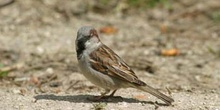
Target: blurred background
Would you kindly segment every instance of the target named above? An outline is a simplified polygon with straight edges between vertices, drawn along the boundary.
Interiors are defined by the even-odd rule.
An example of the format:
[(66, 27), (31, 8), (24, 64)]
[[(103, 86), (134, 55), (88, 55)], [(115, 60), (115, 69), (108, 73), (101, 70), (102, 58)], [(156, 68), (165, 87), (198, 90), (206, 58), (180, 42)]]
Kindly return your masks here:
[[(220, 0), (0, 0), (0, 94), (6, 94), (25, 95), (30, 94), (34, 95), (44, 93), (51, 93), (55, 94), (62, 93), (66, 94), (95, 93), (102, 90), (87, 81), (78, 71), (75, 48), (76, 31), (82, 26), (90, 25), (96, 28), (103, 43), (110, 47), (132, 67), (138, 76), (148, 84), (153, 86), (167, 93), (166, 86), (174, 95), (175, 99), (182, 103), (186, 103), (185, 107), (191, 109), (199, 107), (204, 108), (211, 109), (218, 106), (220, 91), (220, 57)], [(182, 94), (188, 94), (188, 98), (184, 98)], [(210, 102), (208, 98), (215, 98)], [(196, 99), (202, 100), (199, 103)], [(124, 93), (119, 91), (119, 95)], [(191, 96), (192, 101), (188, 101)], [(185, 106), (177, 105), (181, 108)], [(135, 96), (130, 96), (136, 98)]]

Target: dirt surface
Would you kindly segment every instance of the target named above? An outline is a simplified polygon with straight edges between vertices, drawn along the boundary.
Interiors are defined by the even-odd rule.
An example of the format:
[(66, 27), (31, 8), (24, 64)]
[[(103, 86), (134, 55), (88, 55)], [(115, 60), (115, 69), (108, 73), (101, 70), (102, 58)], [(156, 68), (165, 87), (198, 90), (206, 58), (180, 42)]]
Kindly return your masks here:
[[(218, 0), (188, 0), (172, 2), (172, 10), (160, 5), (153, 8), (146, 9), (139, 12), (125, 8), (119, 8), (123, 3), (116, 10), (106, 13), (106, 9), (104, 12), (97, 12), (97, 7), (93, 9), (95, 2), (90, 1), (86, 1), (81, 2), (65, 0), (61, 3), (57, 0), (52, 1), (48, 0), (17, 0), (6, 5), (4, 0), (0, 0), (0, 74), (0, 110), (87, 110), (94, 109), (98, 110), (102, 109), (111, 110), (149, 110), (153, 109), (162, 110), (220, 110), (220, 43), (220, 4)], [(122, 98), (115, 97), (99, 102), (93, 102), (88, 100), (88, 98), (99, 95), (102, 89), (95, 86), (85, 79), (78, 71), (75, 48), (75, 43), (76, 33), (79, 28), (86, 25), (94, 26), (98, 30), (102, 29), (107, 26), (116, 30), (116, 32), (104, 33), (99, 33), (101, 39), (105, 44), (111, 48), (131, 66), (139, 78), (148, 84), (171, 96), (175, 101), (172, 106), (165, 106), (162, 101), (148, 94), (138, 90), (129, 88), (120, 90), (116, 92), (116, 96), (122, 96)], [(171, 49), (176, 50), (176, 53), (165, 53)], [(160, 104), (155, 103), (156, 101)]]

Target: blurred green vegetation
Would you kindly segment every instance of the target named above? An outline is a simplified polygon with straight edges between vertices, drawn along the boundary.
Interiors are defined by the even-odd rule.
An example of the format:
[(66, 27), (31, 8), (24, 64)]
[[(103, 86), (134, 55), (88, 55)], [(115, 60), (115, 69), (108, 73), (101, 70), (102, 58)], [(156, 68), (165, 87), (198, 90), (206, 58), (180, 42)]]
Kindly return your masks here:
[(0, 78), (3, 77), (7, 76), (8, 74), (8, 72), (0, 72)]
[[(125, 3), (129, 8), (136, 9), (142, 9), (153, 8), (159, 5), (159, 6), (163, 6), (164, 8), (171, 9), (172, 7), (172, 0), (121, 0), (120, 2), (120, 0), (115, 4), (119, 5), (121, 3)], [(107, 6), (113, 2), (109, 0), (98, 0), (99, 4), (101, 4), (103, 6)]]
[(103, 5), (108, 5), (110, 1), (111, 0), (99, 0), (99, 2)]
[(107, 103), (99, 103), (97, 104), (93, 104), (93, 108), (91, 109), (98, 110), (105, 110), (105, 108), (107, 105)]
[(217, 23), (220, 23), (220, 11), (215, 11), (211, 13), (211, 16), (210, 16), (213, 21)]
[(158, 5), (161, 5), (165, 7), (166, 8), (171, 8), (171, 0), (127, 0), (127, 4), (132, 7), (141, 8), (152, 8)]
[(215, 51), (212, 47), (208, 46), (207, 48), (210, 53), (214, 55), (218, 58), (220, 58), (220, 49), (216, 50)]
[(0, 68), (4, 67), (4, 66), (1, 62), (0, 64)]
[[(0, 78), (3, 77), (7, 76), (8, 74), (8, 72), (2, 71), (0, 71)], [(4, 65), (0, 63), (0, 68), (4, 67)]]

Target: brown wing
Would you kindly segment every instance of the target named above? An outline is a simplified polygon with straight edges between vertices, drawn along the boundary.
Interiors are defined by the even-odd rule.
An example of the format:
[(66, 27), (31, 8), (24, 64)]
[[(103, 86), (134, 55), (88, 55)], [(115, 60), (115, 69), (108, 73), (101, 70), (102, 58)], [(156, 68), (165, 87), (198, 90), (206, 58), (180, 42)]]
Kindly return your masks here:
[(140, 85), (144, 85), (146, 84), (138, 79), (138, 78), (130, 67), (116, 54), (109, 48), (103, 44), (98, 49), (90, 54), (90, 64), (92, 68), (104, 74), (120, 79), (134, 84)]

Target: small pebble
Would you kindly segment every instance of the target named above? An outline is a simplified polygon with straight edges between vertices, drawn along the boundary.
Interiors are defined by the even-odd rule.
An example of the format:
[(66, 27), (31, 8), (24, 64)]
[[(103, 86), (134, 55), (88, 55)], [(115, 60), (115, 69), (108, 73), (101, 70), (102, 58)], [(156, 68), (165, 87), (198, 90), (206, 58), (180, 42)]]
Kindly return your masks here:
[(54, 72), (53, 68), (47, 68), (46, 71), (48, 73), (53, 74)]

